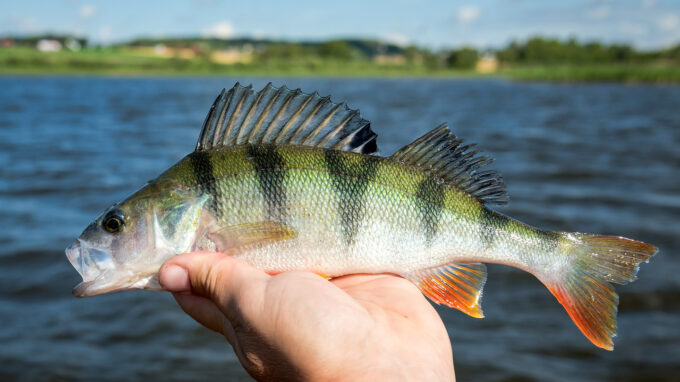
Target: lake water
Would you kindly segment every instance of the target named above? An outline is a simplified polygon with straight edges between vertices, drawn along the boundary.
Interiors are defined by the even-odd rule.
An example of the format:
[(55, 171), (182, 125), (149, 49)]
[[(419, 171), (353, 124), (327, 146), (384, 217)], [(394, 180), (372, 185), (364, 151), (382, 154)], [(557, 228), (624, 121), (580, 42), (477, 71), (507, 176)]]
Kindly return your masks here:
[[(372, 122), (382, 153), (388, 154), (446, 120), (457, 135), (480, 145), (498, 159), (493, 166), (504, 175), (512, 202), (499, 210), (532, 225), (559, 230), (621, 235), (656, 244), (661, 252), (641, 268), (638, 282), (616, 288), (620, 294), (619, 332), (613, 353), (597, 349), (583, 337), (559, 304), (534, 277), (509, 267), (490, 266), (484, 300), (485, 320), (472, 319), (453, 309), (439, 309), (452, 339), (457, 377), (463, 381), (545, 381), (604, 380), (619, 381), (680, 380), (680, 87), (636, 85), (561, 85), (485, 80), (402, 79), (315, 79), (277, 78), (272, 83), (333, 95), (334, 101), (345, 100)], [(207, 109), (220, 89), (240, 81), (261, 88), (269, 78), (56, 78), (0, 77), (0, 297), (0, 380), (203, 380), (248, 379), (225, 340), (186, 317), (168, 294), (138, 291), (81, 299), (72, 297), (71, 290), (80, 280), (62, 252), (95, 216), (192, 151)]]

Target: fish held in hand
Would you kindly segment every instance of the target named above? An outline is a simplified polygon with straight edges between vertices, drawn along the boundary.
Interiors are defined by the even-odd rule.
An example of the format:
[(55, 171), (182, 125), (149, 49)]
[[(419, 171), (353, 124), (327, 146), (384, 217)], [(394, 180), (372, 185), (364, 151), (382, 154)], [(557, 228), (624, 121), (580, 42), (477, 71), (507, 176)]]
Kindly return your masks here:
[(532, 273), (551, 291), (586, 337), (599, 347), (612, 350), (615, 333), (618, 296), (610, 283), (624, 284), (635, 279), (639, 263), (645, 262), (658, 251), (653, 245), (620, 237), (550, 231), (537, 229), (489, 209), (487, 205), (508, 203), (501, 175), (485, 168), (492, 160), (451, 133), (447, 126), (438, 127), (388, 157), (377, 156), (376, 135), (358, 112), (324, 97), (269, 85), (257, 92), (237, 84), (230, 91), (221, 93), (209, 110), (195, 150), (131, 196), (107, 210), (91, 224), (65, 253), (84, 280), (73, 291), (81, 297), (132, 289), (162, 290), (156, 277), (161, 264), (174, 255), (197, 250), (227, 251), (242, 261), (272, 274), (292, 270), (304, 270), (333, 277), (356, 273), (394, 273), (412, 281), (431, 301), (458, 309), (474, 317), (483, 317), (480, 302), (486, 275), (485, 263), (501, 263)]

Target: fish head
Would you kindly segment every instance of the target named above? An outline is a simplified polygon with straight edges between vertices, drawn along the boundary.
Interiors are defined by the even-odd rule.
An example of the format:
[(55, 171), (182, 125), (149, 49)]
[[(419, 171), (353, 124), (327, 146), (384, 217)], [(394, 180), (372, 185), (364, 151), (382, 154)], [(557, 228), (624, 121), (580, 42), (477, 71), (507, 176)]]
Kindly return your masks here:
[(84, 280), (73, 289), (73, 294), (79, 298), (132, 289), (142, 289), (161, 290), (156, 274), (163, 262), (174, 255), (192, 250), (199, 236), (203, 207), (209, 197), (197, 196), (175, 189), (153, 192), (143, 188), (123, 202), (113, 205), (92, 222), (66, 251), (69, 261)]

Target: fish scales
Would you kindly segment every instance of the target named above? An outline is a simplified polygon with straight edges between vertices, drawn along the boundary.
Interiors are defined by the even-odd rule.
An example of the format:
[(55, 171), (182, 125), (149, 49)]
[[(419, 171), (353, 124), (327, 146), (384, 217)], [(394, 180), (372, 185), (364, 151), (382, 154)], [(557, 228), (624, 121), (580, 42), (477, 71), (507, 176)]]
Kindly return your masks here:
[(207, 116), (195, 150), (121, 203), (111, 206), (89, 226), (66, 252), (68, 258), (84, 279), (74, 290), (76, 296), (88, 296), (135, 288), (161, 290), (156, 275), (161, 264), (173, 255), (200, 249), (222, 251), (271, 274), (292, 270), (312, 271), (329, 277), (358, 273), (392, 273), (410, 280), (433, 302), (450, 306), (474, 317), (482, 317), (481, 296), (486, 277), (485, 263), (500, 263), (533, 273), (560, 302), (581, 332), (595, 345), (611, 351), (616, 330), (617, 295), (611, 283), (624, 284), (635, 280), (639, 263), (648, 261), (658, 250), (650, 244), (615, 236), (548, 231), (535, 228), (487, 208), (508, 201), (501, 175), (483, 168), (492, 161), (451, 133), (443, 124), (387, 157), (377, 156), (376, 135), (357, 111), (314, 94), (269, 85), (257, 93), (239, 84), (218, 96)]
[[(540, 239), (542, 232), (487, 209), (480, 202), (457, 189), (443, 184), (421, 170), (381, 158), (307, 147), (246, 145), (228, 150), (206, 152), (200, 162), (195, 159), (196, 153), (187, 156), (190, 166), (178, 164), (178, 168), (191, 168), (196, 175), (185, 178), (174, 172), (162, 175), (158, 182), (176, 183), (179, 179), (191, 180), (187, 185), (208, 193), (215, 199), (215, 216), (222, 216), (224, 224), (231, 225), (272, 219), (281, 224), (290, 226), (297, 233), (298, 239), (268, 246), (268, 251), (241, 255), (260, 268), (273, 272), (296, 269), (300, 261), (318, 267), (308, 269), (333, 276), (354, 272), (373, 272), (380, 268), (391, 272), (420, 269), (424, 266), (457, 260), (468, 261), (507, 262), (525, 268), (531, 266), (526, 261), (521, 243), (533, 237), (546, 241), (546, 248), (557, 238), (547, 236)], [(330, 232), (334, 232), (334, 245), (309, 245), (324, 242)], [(339, 258), (337, 270), (318, 260), (331, 261), (333, 257)], [(411, 253), (430, 252), (428, 257), (419, 259)], [(210, 165), (194, 166), (206, 160)], [(386, 262), (391, 268), (384, 269)]]

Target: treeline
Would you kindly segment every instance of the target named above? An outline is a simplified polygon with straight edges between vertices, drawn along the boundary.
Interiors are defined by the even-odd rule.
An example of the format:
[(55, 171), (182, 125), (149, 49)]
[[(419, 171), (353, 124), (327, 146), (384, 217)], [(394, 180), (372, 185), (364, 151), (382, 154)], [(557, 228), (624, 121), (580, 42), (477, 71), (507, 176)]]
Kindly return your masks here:
[(512, 42), (506, 47), (497, 51), (496, 55), (501, 62), (508, 64), (538, 64), (542, 65), (557, 64), (582, 64), (605, 63), (640, 63), (658, 60), (680, 60), (680, 44), (670, 49), (648, 52), (641, 52), (637, 51), (629, 45), (621, 44), (606, 45), (599, 42), (592, 42), (582, 43), (573, 38), (565, 41), (540, 37), (535, 37), (523, 42)]
[(224, 49), (251, 49), (266, 58), (276, 57), (289, 58), (308, 56), (315, 56), (348, 60), (355, 59), (368, 58), (381, 54), (403, 54), (404, 49), (396, 45), (375, 40), (352, 39), (334, 40), (315, 42), (304, 41), (298, 42), (245, 38), (229, 39), (207, 38), (189, 38), (137, 39), (127, 43), (119, 44), (120, 47), (127, 46), (140, 47), (161, 44), (169, 47), (182, 48), (192, 48), (210, 51)]
[(148, 46), (159, 44), (175, 47), (193, 47), (202, 52), (220, 49), (249, 49), (253, 51), (254, 58), (253, 62), (261, 63), (276, 62), (303, 62), (316, 59), (362, 62), (384, 58), (383, 63), (395, 65), (421, 65), (431, 69), (473, 69), (481, 57), (493, 57), (503, 66), (529, 65), (586, 64), (617, 63), (647, 63), (661, 60), (680, 61), (680, 44), (668, 49), (648, 52), (641, 52), (626, 44), (606, 44), (599, 42), (581, 42), (573, 38), (565, 40), (541, 37), (534, 37), (524, 41), (513, 41), (502, 49), (481, 50), (471, 47), (465, 47), (435, 51), (413, 45), (404, 47), (375, 40), (350, 39), (315, 42), (298, 42), (246, 39), (233, 39), (229, 40), (198, 38), (166, 39), (138, 39), (121, 46)]
[(44, 34), (46, 35), (22, 36), (8, 36), (0, 37), (5, 43), (11, 42), (12, 46), (33, 48), (42, 40), (54, 40), (64, 45), (70, 41), (74, 41), (78, 43), (80, 47), (86, 47), (88, 42), (87, 38), (75, 37), (70, 35), (52, 34)]
[(166, 38), (164, 39), (137, 39), (128, 43), (118, 45), (118, 47), (148, 47), (161, 44), (166, 47), (183, 49), (188, 48), (194, 49), (199, 57), (208, 57), (210, 52), (223, 49), (234, 49), (253, 54), (253, 64), (271, 65), (292, 64), (303, 65), (321, 61), (330, 61), (340, 63), (371, 64), (377, 63), (383, 66), (420, 66), (431, 70), (451, 68), (462, 69), (473, 69), (481, 53), (471, 48), (464, 48), (453, 50), (434, 51), (413, 45), (401, 46), (377, 40), (365, 39), (340, 39), (324, 41), (302, 41), (298, 42), (241, 38), (228, 40), (212, 38)]
[(399, 55), (404, 53), (404, 49), (396, 45), (373, 40), (360, 40), (334, 40), (319, 42), (272, 42), (266, 45), (257, 52), (262, 59), (268, 59), (306, 57), (318, 57), (345, 61), (356, 60), (369, 59), (382, 54), (391, 55)]

